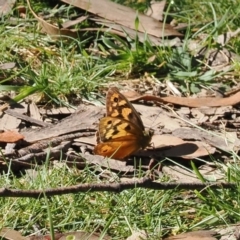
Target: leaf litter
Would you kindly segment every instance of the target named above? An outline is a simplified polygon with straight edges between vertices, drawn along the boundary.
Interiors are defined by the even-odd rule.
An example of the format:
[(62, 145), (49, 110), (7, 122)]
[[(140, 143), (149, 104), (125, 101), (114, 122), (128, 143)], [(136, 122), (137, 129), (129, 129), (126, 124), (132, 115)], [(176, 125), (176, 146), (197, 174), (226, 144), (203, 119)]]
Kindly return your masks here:
[[(198, 114), (193, 114), (191, 107), (187, 112), (185, 104), (181, 113), (181, 107), (179, 107), (181, 100), (179, 100), (176, 112), (173, 107), (162, 108), (157, 106), (151, 105), (150, 106), (138, 104), (133, 104), (137, 111), (141, 113), (141, 117), (145, 125), (154, 129), (155, 133), (152, 139), (152, 146), (136, 155), (146, 159), (148, 155), (159, 160), (166, 158), (179, 158), (187, 160), (192, 160), (198, 158), (208, 158), (208, 156), (226, 152), (234, 151), (238, 152), (240, 147), (240, 142), (237, 130), (232, 122), (227, 129), (225, 128), (231, 115), (239, 115), (236, 108), (233, 112), (228, 106), (228, 118), (225, 118), (223, 107), (214, 107), (214, 111), (209, 110), (206, 115), (202, 112), (203, 116)], [(99, 119), (103, 116), (105, 111), (103, 107), (82, 104), (75, 112), (56, 124), (47, 123), (47, 126), (39, 128), (39, 125), (30, 119), (36, 119), (40, 121), (48, 116), (40, 116), (42, 111), (37, 110), (37, 105), (29, 109), (32, 113), (28, 119), (22, 119), (16, 113), (15, 117), (21, 122), (35, 124), (34, 128), (30, 129), (24, 128), (20, 130), (20, 139), (10, 140), (12, 132), (6, 131), (3, 133), (7, 142), (15, 142), (16, 146), (14, 150), (8, 157), (13, 157), (19, 161), (23, 160), (29, 162), (33, 161), (36, 153), (44, 158), (50, 143), (53, 150), (68, 152), (65, 145), (62, 145), (63, 150), (60, 143), (67, 141), (67, 148), (73, 147), (77, 149), (75, 155), (73, 150), (70, 155), (76, 156), (82, 149), (84, 157), (88, 158), (86, 154), (92, 154), (93, 147), (96, 143), (95, 136)], [(162, 103), (162, 99), (156, 96), (150, 95), (145, 95), (132, 99), (139, 100), (147, 102), (149, 99), (156, 104)], [(206, 121), (217, 112), (217, 119), (212, 119), (210, 124), (219, 128), (215, 129), (208, 125), (208, 129), (204, 129), (200, 119), (207, 115)], [(96, 156), (92, 158), (101, 163), (103, 157)], [(195, 103), (196, 99), (187, 98), (190, 106), (192, 101)], [(11, 126), (1, 125), (7, 130), (11, 130)], [(14, 115), (14, 108), (11, 108), (11, 115)], [(5, 110), (4, 116), (8, 116), (8, 110)], [(239, 122), (239, 117), (235, 117), (235, 122)], [(200, 105), (201, 105), (201, 98), (197, 98)], [(219, 123), (225, 121), (225, 126)], [(228, 100), (222, 97), (221, 101)], [(213, 102), (219, 99), (212, 99)], [(231, 132), (226, 130), (231, 128)], [(183, 175), (182, 182), (185, 179)], [(122, 169), (117, 170), (122, 171)]]

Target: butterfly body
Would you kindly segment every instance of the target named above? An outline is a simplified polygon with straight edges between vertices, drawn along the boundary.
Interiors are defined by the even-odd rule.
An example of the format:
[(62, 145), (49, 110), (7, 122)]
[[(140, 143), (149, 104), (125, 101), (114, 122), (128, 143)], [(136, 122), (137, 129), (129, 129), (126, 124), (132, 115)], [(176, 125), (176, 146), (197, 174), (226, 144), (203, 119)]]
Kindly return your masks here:
[(107, 116), (100, 119), (99, 125), (99, 129), (97, 134), (97, 138), (98, 143), (94, 149), (94, 153), (100, 155), (107, 157), (110, 157), (118, 159), (123, 159), (135, 152), (141, 149), (145, 148), (150, 144), (153, 133), (152, 131), (146, 131), (139, 115), (135, 109), (129, 101), (119, 92), (117, 88), (114, 87), (109, 89), (107, 96), (106, 104)]

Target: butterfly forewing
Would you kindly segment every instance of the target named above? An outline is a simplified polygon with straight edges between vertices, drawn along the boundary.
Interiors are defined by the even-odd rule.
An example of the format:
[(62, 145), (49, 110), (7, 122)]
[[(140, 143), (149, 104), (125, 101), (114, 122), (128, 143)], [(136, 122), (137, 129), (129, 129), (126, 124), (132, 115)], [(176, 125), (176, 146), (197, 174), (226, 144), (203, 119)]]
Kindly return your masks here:
[(107, 105), (106, 103), (107, 116), (110, 116), (114, 118), (118, 118), (123, 119), (130, 122), (135, 125), (143, 131), (144, 130), (144, 126), (142, 121), (138, 113), (130, 102), (120, 93), (116, 87), (114, 87), (109, 89), (107, 96)]

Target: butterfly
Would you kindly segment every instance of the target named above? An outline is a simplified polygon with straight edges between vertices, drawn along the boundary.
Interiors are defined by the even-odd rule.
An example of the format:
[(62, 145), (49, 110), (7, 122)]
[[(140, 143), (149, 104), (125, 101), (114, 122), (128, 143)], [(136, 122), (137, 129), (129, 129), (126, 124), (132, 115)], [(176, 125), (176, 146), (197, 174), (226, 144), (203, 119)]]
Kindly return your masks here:
[(116, 87), (111, 87), (108, 91), (106, 99), (106, 117), (101, 118), (99, 122), (99, 128), (97, 134), (97, 144), (94, 149), (95, 154), (113, 158), (121, 160), (141, 149), (143, 149), (150, 145), (151, 140), (153, 135), (153, 130), (145, 130), (144, 126), (139, 114), (130, 102), (126, 98), (124, 95), (122, 95)]

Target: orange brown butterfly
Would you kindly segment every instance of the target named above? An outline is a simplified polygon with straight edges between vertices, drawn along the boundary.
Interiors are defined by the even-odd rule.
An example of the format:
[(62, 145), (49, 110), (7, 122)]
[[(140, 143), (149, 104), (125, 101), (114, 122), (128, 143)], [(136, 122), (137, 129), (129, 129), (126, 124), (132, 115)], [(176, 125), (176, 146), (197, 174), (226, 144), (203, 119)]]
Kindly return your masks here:
[(111, 87), (108, 91), (106, 99), (106, 117), (101, 118), (99, 124), (99, 128), (97, 134), (97, 144), (94, 149), (94, 153), (100, 155), (117, 159), (123, 159), (141, 149), (143, 149), (150, 145), (151, 140), (153, 135), (153, 130), (145, 130), (143, 123), (138, 113), (133, 106), (119, 91), (116, 87)]

